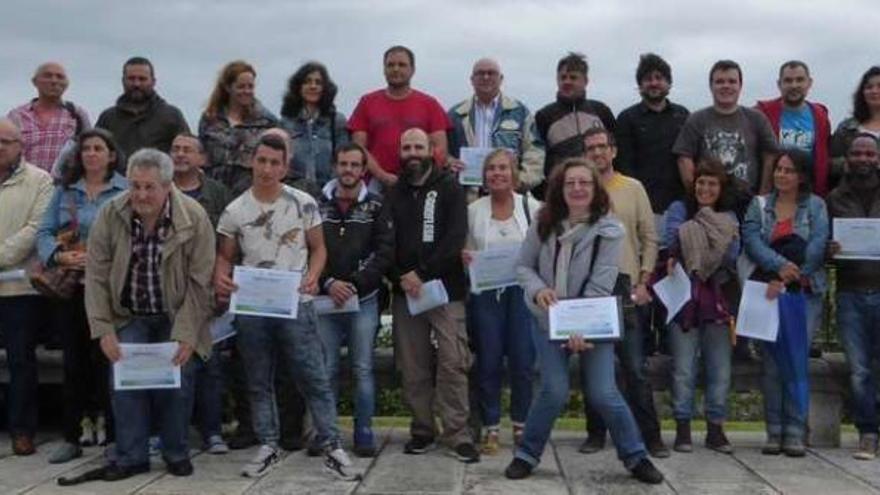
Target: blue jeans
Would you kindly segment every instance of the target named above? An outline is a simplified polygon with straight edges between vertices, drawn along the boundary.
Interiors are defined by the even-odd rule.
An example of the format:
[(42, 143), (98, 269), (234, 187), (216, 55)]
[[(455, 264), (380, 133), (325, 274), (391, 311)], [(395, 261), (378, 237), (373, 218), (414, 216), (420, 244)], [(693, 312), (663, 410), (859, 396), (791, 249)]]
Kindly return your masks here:
[(698, 357), (703, 356), (705, 375), (705, 415), (707, 420), (713, 423), (722, 423), (726, 417), (726, 402), (730, 384), (732, 347), (728, 328), (725, 324), (707, 323), (700, 328), (694, 328), (684, 331), (678, 323), (672, 323), (669, 328), (674, 362), (672, 397), (674, 418), (678, 421), (690, 421), (693, 416), (693, 405), (697, 374)]
[(222, 409), (223, 369), (222, 371), (220, 349), (222, 342), (213, 346), (211, 358), (206, 361), (195, 355), (195, 399), (198, 416), (199, 429), (203, 440), (207, 441), (211, 436), (221, 435)]
[(880, 291), (869, 292), (846, 292), (842, 291), (837, 293), (837, 325), (840, 338), (850, 366), (854, 422), (860, 433), (878, 433), (878, 420), (876, 394), (876, 386), (872, 372), (872, 361), (876, 357), (880, 343)]
[(274, 386), (276, 370), (279, 366), (293, 378), (306, 400), (313, 419), (318, 445), (323, 446), (338, 442), (337, 414), (326, 368), (323, 347), (316, 331), (314, 310), (311, 303), (301, 303), (298, 310), (298, 318), (292, 319), (251, 316), (238, 316), (235, 322), (238, 330), (237, 343), (246, 373), (251, 410), (253, 429), (258, 440), (263, 444), (277, 447), (280, 436), (279, 420)]
[(355, 381), (354, 397), (355, 409), (354, 425), (356, 429), (371, 427), (371, 421), (375, 411), (375, 384), (373, 372), (374, 342), (379, 320), (376, 294), (359, 301), (360, 310), (356, 313), (345, 313), (321, 315), (317, 317), (317, 330), (324, 349), (326, 366), (334, 396), (338, 405), (339, 387), (338, 383), (340, 348), (347, 343), (351, 366)]
[[(188, 433), (194, 399), (194, 371), (198, 357), (194, 355), (181, 369), (181, 389), (119, 391), (113, 390), (113, 372), (110, 377), (111, 396), (116, 438), (116, 461), (120, 466), (129, 467), (149, 462), (148, 443), (152, 424), (157, 424), (161, 440), (163, 458), (168, 464), (189, 458)], [(171, 323), (166, 315), (134, 317), (131, 322), (117, 331), (119, 343), (157, 343), (170, 341)]]
[(42, 302), (39, 296), (9, 296), (0, 298), (0, 331), (4, 336), (10, 380), (7, 399), (8, 419), (8, 429), (11, 435), (25, 435), (31, 437), (35, 435), (37, 427), (37, 402), (38, 366), (35, 351), (37, 340), (37, 317)]
[(470, 295), (469, 310), (472, 325), (472, 336), (475, 340), (476, 346), (477, 380), (482, 423), (487, 426), (499, 426), (501, 415), (502, 374), (505, 355), (509, 372), (511, 393), (510, 416), (513, 423), (524, 423), (532, 400), (532, 384), (534, 376), (535, 350), (532, 334), (535, 323), (523, 300), (523, 290), (518, 287), (508, 287), (502, 290), (493, 290)]
[[(515, 450), (515, 457), (524, 460), (533, 466), (537, 465), (552, 431), (553, 425), (568, 401), (570, 388), (568, 364), (570, 353), (561, 346), (560, 342), (550, 341), (546, 332), (538, 329), (537, 325), (533, 334), (540, 367), (541, 387), (531, 406), (526, 422), (522, 444)], [(615, 383), (614, 343), (596, 343), (594, 348), (585, 352), (582, 381), (587, 384), (588, 400), (600, 414), (608, 427), (617, 450), (617, 455), (627, 468), (632, 468), (647, 455), (635, 419)]]
[[(772, 356), (767, 348), (763, 346), (765, 350), (762, 357), (763, 369), (762, 385), (766, 428), (768, 435), (784, 435), (796, 438), (801, 438), (805, 435), (807, 418), (805, 414), (800, 413), (793, 405), (793, 399), (786, 396), (784, 384), (780, 377), (776, 361)], [(823, 294), (810, 294), (806, 296), (807, 308), (807, 320), (808, 346), (821, 324), (823, 312)]]

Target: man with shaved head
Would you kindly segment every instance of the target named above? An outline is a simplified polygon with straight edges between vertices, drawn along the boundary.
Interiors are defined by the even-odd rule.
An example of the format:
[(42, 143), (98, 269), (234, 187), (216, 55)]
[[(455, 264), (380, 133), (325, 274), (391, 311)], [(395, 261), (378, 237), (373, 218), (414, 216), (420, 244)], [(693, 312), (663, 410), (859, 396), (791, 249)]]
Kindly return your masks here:
[(0, 119), (0, 213), (0, 271), (8, 274), (0, 282), (0, 330), (4, 334), (10, 380), (6, 401), (8, 409), (8, 428), (12, 441), (12, 452), (17, 455), (29, 455), (35, 452), (33, 440), (37, 425), (37, 363), (35, 354), (36, 336), (34, 329), (42, 299), (26, 277), (25, 270), (36, 255), (36, 231), (52, 195), (52, 180), (46, 172), (27, 162), (22, 155), (22, 133), (11, 119)]
[(498, 62), (489, 58), (481, 58), (475, 62), (470, 79), (474, 92), (473, 96), (453, 106), (448, 113), (452, 126), (449, 143), (449, 150), (457, 169), (463, 165), (458, 162), (461, 147), (496, 148), (507, 148), (513, 151), (519, 160), (520, 174), (520, 183), (524, 190), (531, 189), (543, 180), (543, 169), (544, 153), (543, 144), (537, 135), (534, 120), (528, 108), (521, 102), (501, 93), (503, 74)]
[[(439, 416), (442, 426), (442, 440), (459, 460), (468, 463), (479, 461), (479, 454), (475, 448), (467, 424), (469, 414), (468, 395), (468, 372), (472, 361), (467, 342), (464, 301), (466, 285), (460, 253), (464, 246), (467, 229), (467, 213), (463, 189), (451, 173), (435, 165), (429, 135), (423, 129), (409, 128), (400, 137), (400, 179), (388, 194), (395, 237), (393, 264), (388, 276), (393, 281), (393, 331), (396, 363), (402, 374), (404, 399), (412, 411), (411, 436), (404, 449), (406, 454), (423, 454), (433, 447), (437, 434), (434, 417)], [(419, 299), (426, 295), (425, 283), (440, 281), (448, 295), (448, 302), (415, 314), (410, 313), (407, 299)]]
[(35, 71), (31, 80), (37, 91), (37, 97), (9, 112), (8, 116), (22, 132), (21, 144), (24, 157), (27, 161), (49, 172), (67, 142), (72, 144), (72, 139), (83, 130), (90, 127), (89, 117), (84, 109), (61, 99), (69, 84), (64, 67), (57, 62), (48, 62), (40, 65)]

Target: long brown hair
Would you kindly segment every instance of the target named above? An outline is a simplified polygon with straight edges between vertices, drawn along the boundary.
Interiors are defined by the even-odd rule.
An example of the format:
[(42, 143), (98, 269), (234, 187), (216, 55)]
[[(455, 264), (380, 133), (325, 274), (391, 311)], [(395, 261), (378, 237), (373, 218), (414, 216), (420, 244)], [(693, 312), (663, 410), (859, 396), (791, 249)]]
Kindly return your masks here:
[(242, 73), (251, 73), (256, 79), (256, 71), (251, 65), (243, 60), (235, 60), (224, 66), (219, 75), (216, 83), (208, 102), (205, 113), (209, 118), (215, 118), (220, 112), (228, 107), (230, 98), (229, 88)]
[(564, 198), (564, 190), (565, 174), (569, 169), (577, 167), (584, 167), (589, 170), (594, 184), (593, 197), (589, 209), (588, 224), (593, 224), (610, 211), (610, 200), (607, 192), (601, 182), (599, 174), (595, 167), (587, 161), (581, 158), (570, 158), (555, 167), (548, 180), (545, 197), (545, 203), (538, 213), (538, 221), (537, 230), (540, 240), (545, 242), (552, 232), (560, 229), (562, 221), (567, 218), (569, 211)]

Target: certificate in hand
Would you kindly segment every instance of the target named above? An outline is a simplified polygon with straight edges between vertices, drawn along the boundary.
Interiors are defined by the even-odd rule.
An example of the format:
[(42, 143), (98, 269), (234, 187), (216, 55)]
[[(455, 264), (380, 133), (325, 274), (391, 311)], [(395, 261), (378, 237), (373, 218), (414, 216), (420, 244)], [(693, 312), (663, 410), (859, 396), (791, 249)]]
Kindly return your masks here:
[(180, 367), (173, 364), (173, 359), (179, 345), (176, 341), (150, 344), (119, 344), (122, 356), (120, 360), (113, 364), (113, 374), (114, 390), (175, 389), (181, 386)]
[(298, 271), (288, 271), (238, 266), (234, 266), (233, 279), (238, 288), (232, 295), (230, 303), (230, 312), (234, 314), (292, 319), (296, 319), (300, 295), (299, 290), (302, 274)]
[(838, 259), (851, 259), (880, 260), (880, 218), (834, 218), (833, 223), (833, 237), (841, 246), (841, 251), (834, 257)]
[(493, 151), (493, 148), (462, 147), (460, 150), (460, 159), (466, 165), (459, 173), (459, 180), (460, 184), (468, 186), (480, 186), (483, 184), (482, 167), (486, 156)]
[(415, 298), (406, 293), (407, 306), (410, 314), (414, 316), (443, 305), (449, 303), (449, 299), (448, 294), (441, 280), (435, 279), (423, 283), (419, 297)]
[(653, 291), (667, 308), (667, 316), (666, 323), (669, 324), (672, 320), (692, 297), (692, 288), (690, 280), (683, 268), (681, 263), (676, 263), (675, 270), (672, 275), (668, 275), (656, 283), (652, 287)]
[(344, 313), (351, 313), (359, 311), (359, 299), (356, 294), (346, 300), (342, 306), (337, 306), (331, 297), (327, 296), (317, 296), (313, 298), (312, 303), (317, 315)]
[(623, 333), (623, 319), (622, 308), (618, 297), (614, 296), (570, 299), (561, 300), (551, 306), (549, 310), (550, 340), (567, 340), (571, 335), (580, 334), (585, 340), (596, 341), (618, 340), (622, 338)]
[(516, 266), (521, 245), (513, 244), (509, 246), (496, 248), (473, 252), (473, 259), (468, 268), (472, 293), (478, 293), (488, 290), (517, 285), (516, 274)]
[(766, 296), (768, 284), (754, 281), (746, 281), (743, 287), (736, 323), (736, 335), (771, 342), (776, 342), (779, 328), (779, 311), (778, 298), (770, 300)]

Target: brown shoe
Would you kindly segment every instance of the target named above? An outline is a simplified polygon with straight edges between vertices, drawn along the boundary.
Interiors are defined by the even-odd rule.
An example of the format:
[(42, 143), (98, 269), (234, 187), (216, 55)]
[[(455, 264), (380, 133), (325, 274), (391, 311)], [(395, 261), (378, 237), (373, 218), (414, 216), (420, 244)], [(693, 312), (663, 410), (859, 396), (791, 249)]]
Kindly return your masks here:
[(32, 437), (25, 435), (15, 435), (13, 438), (13, 442), (12, 449), (14, 454), (18, 456), (28, 456), (34, 454), (36, 451)]

